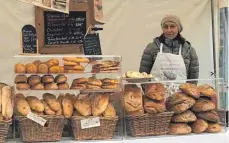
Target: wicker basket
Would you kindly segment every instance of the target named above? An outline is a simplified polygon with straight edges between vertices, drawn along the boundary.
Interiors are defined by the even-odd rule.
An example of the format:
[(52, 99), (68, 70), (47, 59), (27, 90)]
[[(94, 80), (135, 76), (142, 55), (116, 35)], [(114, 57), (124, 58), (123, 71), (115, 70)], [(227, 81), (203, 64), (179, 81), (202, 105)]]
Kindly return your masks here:
[(27, 142), (33, 142), (52, 141), (57, 141), (61, 140), (64, 126), (64, 116), (57, 116), (46, 115), (42, 116), (39, 116), (47, 120), (47, 126), (45, 125), (44, 127), (35, 122), (31, 120), (26, 117), (22, 116), (18, 116), (15, 118), (19, 121), (20, 133), (22, 141)]
[(12, 123), (12, 120), (8, 120), (10, 121), (0, 121), (0, 143), (5, 143), (5, 140), (8, 134), (8, 132), (9, 128)]
[(169, 128), (169, 124), (174, 113), (172, 112), (165, 112), (163, 113), (157, 114), (153, 114), (135, 115), (130, 115), (126, 116), (125, 120), (126, 124), (126, 131), (128, 135), (136, 137), (146, 136), (155, 135), (163, 135), (167, 133)]
[(111, 118), (105, 117), (100, 117), (100, 125), (99, 127), (95, 127), (91, 128), (81, 129), (81, 120), (86, 118), (79, 116), (73, 116), (71, 119), (71, 124), (73, 132), (73, 137), (74, 135), (75, 140), (101, 140), (110, 139), (113, 137), (115, 130), (118, 119), (118, 117), (109, 117)]

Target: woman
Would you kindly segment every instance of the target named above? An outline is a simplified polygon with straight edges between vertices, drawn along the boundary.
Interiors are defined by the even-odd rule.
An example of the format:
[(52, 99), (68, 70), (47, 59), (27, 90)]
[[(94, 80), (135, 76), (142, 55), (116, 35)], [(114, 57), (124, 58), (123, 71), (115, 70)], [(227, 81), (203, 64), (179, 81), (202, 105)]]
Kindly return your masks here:
[(183, 38), (180, 33), (181, 33), (183, 28), (179, 18), (174, 15), (168, 15), (162, 19), (161, 26), (164, 33), (160, 36), (155, 38), (152, 42), (148, 44), (143, 53), (140, 65), (140, 72), (152, 73), (154, 77), (158, 78), (160, 80), (179, 80), (194, 79), (198, 79), (199, 75), (199, 63), (197, 55), (195, 50), (188, 41)]

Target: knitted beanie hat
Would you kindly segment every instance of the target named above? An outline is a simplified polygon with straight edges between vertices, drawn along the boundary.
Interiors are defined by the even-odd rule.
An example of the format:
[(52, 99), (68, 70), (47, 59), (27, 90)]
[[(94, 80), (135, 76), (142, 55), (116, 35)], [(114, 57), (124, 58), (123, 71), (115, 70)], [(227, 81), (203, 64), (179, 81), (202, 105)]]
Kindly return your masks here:
[(164, 17), (161, 22), (161, 26), (163, 29), (163, 24), (164, 26), (165, 22), (173, 22), (178, 28), (178, 29), (180, 33), (183, 29), (183, 27), (179, 18), (180, 17), (178, 17), (174, 15), (168, 15)]

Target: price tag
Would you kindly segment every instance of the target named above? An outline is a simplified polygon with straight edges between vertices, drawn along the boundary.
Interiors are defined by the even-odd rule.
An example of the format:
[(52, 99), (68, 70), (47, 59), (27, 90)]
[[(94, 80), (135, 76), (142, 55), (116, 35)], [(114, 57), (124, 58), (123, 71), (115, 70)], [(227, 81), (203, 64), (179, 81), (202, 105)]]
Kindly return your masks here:
[(29, 112), (27, 116), (27, 118), (28, 118), (34, 121), (42, 126), (44, 126), (47, 121), (41, 117), (40, 117), (37, 115), (31, 112)]
[(90, 118), (82, 120), (81, 121), (81, 129), (91, 128), (95, 127), (99, 127), (100, 126), (100, 122), (99, 117), (93, 117), (95, 118)]

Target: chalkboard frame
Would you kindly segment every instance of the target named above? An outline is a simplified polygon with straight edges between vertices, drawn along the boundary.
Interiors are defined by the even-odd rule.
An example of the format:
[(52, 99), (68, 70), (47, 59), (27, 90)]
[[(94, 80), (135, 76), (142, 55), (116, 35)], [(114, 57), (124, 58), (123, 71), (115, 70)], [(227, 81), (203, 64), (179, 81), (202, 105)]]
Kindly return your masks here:
[[(44, 28), (44, 12), (47, 11), (52, 11), (50, 10), (38, 7), (35, 7), (35, 24), (37, 32), (38, 45), (39, 53), (44, 54), (83, 54), (83, 44), (75, 44), (57, 45), (46, 45), (45, 42), (44, 37), (45, 39)], [(91, 24), (91, 12), (87, 3), (72, 3), (70, 2), (69, 10), (72, 11), (85, 11), (86, 13), (86, 29), (88, 29)]]

